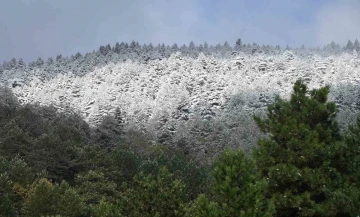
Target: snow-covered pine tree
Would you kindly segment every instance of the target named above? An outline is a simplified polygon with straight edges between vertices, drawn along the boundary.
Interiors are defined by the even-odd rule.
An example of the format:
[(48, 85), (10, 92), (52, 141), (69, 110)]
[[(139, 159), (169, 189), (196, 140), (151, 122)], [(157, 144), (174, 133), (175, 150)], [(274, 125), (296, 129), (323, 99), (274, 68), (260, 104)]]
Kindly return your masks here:
[(354, 48), (358, 53), (360, 49), (360, 44), (358, 40), (356, 39), (354, 43)]
[(346, 43), (345, 50), (348, 52), (352, 52), (354, 48), (354, 45), (351, 40), (348, 40), (347, 45)]
[(240, 51), (242, 47), (242, 42), (240, 38), (236, 40), (235, 47), (234, 46), (235, 51)]

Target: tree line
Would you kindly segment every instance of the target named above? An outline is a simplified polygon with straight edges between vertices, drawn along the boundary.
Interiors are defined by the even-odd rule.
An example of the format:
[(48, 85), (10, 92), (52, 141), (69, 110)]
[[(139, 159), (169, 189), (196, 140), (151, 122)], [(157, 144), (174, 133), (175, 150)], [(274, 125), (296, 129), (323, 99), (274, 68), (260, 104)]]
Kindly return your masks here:
[(95, 69), (111, 62), (115, 63), (127, 61), (128, 59), (145, 63), (150, 60), (168, 58), (172, 53), (181, 52), (183, 56), (197, 58), (200, 53), (209, 56), (213, 56), (221, 58), (228, 58), (241, 52), (247, 55), (253, 55), (257, 53), (261, 53), (271, 55), (275, 55), (285, 50), (290, 50), (298, 54), (302, 55), (314, 52), (323, 55), (336, 55), (345, 52), (352, 53), (355, 49), (358, 53), (360, 49), (359, 43), (357, 39), (353, 42), (349, 39), (346, 45), (342, 47), (333, 41), (323, 47), (307, 48), (303, 45), (299, 48), (293, 48), (289, 46), (282, 48), (278, 45), (277, 46), (252, 44), (245, 44), (239, 37), (232, 47), (227, 41), (222, 44), (210, 45), (206, 42), (202, 44), (197, 45), (192, 41), (187, 45), (184, 44), (180, 46), (175, 43), (172, 46), (163, 44), (153, 45), (152, 43), (140, 45), (139, 42), (133, 41), (129, 43), (126, 42), (116, 43), (112, 47), (110, 44), (102, 45), (96, 50), (83, 54), (79, 52), (70, 56), (57, 55), (56, 58), (50, 57), (46, 60), (40, 57), (35, 60), (25, 63), (22, 58), (13, 58), (0, 64), (0, 73), (11, 70), (18, 70), (28, 72), (35, 69), (39, 69), (56, 74), (61, 73), (71, 72), (77, 75), (82, 75)]

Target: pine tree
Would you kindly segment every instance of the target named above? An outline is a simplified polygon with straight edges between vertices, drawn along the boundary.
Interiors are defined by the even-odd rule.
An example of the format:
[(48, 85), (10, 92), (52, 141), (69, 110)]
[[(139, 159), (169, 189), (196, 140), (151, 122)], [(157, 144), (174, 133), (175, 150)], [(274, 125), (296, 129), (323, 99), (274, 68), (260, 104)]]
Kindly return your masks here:
[(49, 66), (53, 64), (54, 62), (53, 58), (51, 57), (49, 57), (46, 62), (47, 66)]
[(171, 48), (173, 52), (175, 52), (179, 50), (178, 45), (175, 43), (174, 43)]
[(119, 42), (116, 42), (116, 43), (113, 49), (113, 52), (119, 54), (121, 49)]
[(17, 61), (15, 57), (13, 57), (9, 63), (11, 68), (12, 68), (12, 69), (16, 67), (17, 63)]
[(360, 189), (360, 115), (359, 115), (354, 125), (350, 125), (348, 131), (346, 132), (345, 139), (346, 146), (344, 147), (347, 149), (346, 156), (344, 156), (344, 159), (351, 159), (346, 163), (348, 164), (344, 164), (344, 169), (348, 173), (350, 180), (350, 182), (356, 184)]
[(352, 40), (348, 40), (347, 44), (345, 48), (347, 51), (353, 51), (354, 47), (354, 44), (350, 41)]
[(213, 174), (212, 197), (214, 201), (207, 199), (205, 195), (200, 195), (191, 208), (187, 211), (187, 215), (196, 217), (219, 216), (258, 217), (268, 217), (273, 216), (274, 209), (272, 201), (268, 201), (264, 198), (267, 186), (267, 182), (263, 179), (261, 179), (260, 175), (256, 169), (254, 161), (248, 157), (246, 157), (244, 151), (240, 150), (236, 151), (232, 151), (226, 150), (215, 164)]
[(46, 179), (42, 178), (34, 182), (30, 187), (26, 195), (23, 209), (24, 209), (25, 216), (33, 217), (44, 216), (53, 216), (57, 215), (73, 217), (80, 216), (83, 209), (83, 202), (76, 190), (71, 187), (67, 182), (63, 181), (60, 185), (56, 184), (53, 184)]
[(274, 199), (276, 208), (276, 216), (281, 217), (312, 216), (352, 216), (351, 214), (356, 213), (356, 207), (351, 199), (350, 188), (342, 171), (342, 140), (336, 120), (336, 108), (335, 103), (327, 102), (329, 87), (322, 88), (309, 91), (303, 81), (297, 80), (294, 86), (290, 101), (283, 100), (277, 97), (272, 105), (268, 106), (268, 118), (264, 119), (254, 116), (255, 120), (262, 131), (268, 134), (268, 138), (258, 140), (258, 147), (254, 150), (253, 154), (262, 175), (269, 180), (269, 193), (268, 197)]
[(44, 66), (44, 62), (40, 56), (36, 61), (36, 65), (37, 67), (41, 67), (43, 64)]
[(162, 167), (156, 176), (151, 175), (147, 175), (141, 172), (134, 177), (134, 187), (132, 188), (125, 183), (123, 183), (122, 200), (120, 204), (124, 216), (139, 216), (148, 217), (146, 216), (171, 217), (184, 216), (184, 209), (185, 203), (183, 197), (184, 185), (182, 181), (173, 178), (173, 175), (164, 167)]
[(118, 195), (118, 191), (116, 190), (117, 184), (113, 182), (108, 180), (102, 172), (98, 171), (91, 171), (86, 172), (77, 174), (75, 181), (76, 184), (78, 184), (78, 191), (79, 193), (87, 204), (95, 204), (99, 203), (102, 199), (106, 199), (106, 201), (114, 202), (115, 199)]
[(236, 51), (240, 51), (242, 47), (242, 42), (240, 38), (238, 39), (237, 40), (235, 44), (235, 47), (234, 47)]
[(208, 52), (209, 47), (206, 41), (204, 44), (204, 52)]
[(360, 49), (360, 44), (358, 40), (356, 39), (354, 43), (354, 48), (358, 53)]
[(136, 45), (136, 42), (134, 40), (130, 43), (129, 48), (131, 49), (135, 49)]
[(26, 65), (21, 57), (18, 62), (18, 67), (20, 68), (24, 68)]
[(63, 59), (62, 55), (60, 53), (58, 56), (57, 54), (56, 60), (57, 62), (61, 62)]

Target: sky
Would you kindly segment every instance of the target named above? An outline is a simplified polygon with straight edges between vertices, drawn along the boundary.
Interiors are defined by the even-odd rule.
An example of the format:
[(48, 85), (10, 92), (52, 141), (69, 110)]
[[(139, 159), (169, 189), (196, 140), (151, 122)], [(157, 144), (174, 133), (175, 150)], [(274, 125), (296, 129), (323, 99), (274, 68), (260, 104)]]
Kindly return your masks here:
[(25, 62), (36, 60), (39, 56), (45, 59), (61, 54), (67, 56), (78, 52), (85, 53), (98, 49), (102, 45), (109, 44), (113, 45), (117, 42), (130, 42), (134, 40), (142, 44), (151, 42), (155, 45), (162, 43), (169, 45), (176, 43), (180, 46), (184, 44), (188, 45), (192, 41), (197, 44), (206, 42), (211, 45), (222, 44), (226, 41), (231, 45), (235, 44), (236, 39), (241, 38), (244, 43), (251, 43), (299, 47), (303, 44), (307, 47), (322, 46), (329, 43), (333, 40), (338, 43), (343, 44), (349, 39), (354, 40), (360, 37), (360, 1), (354, 0), (211, 0), (44, 0), (2, 0), (0, 10), (0, 62), (7, 61), (14, 57), (18, 59), (22, 57)]

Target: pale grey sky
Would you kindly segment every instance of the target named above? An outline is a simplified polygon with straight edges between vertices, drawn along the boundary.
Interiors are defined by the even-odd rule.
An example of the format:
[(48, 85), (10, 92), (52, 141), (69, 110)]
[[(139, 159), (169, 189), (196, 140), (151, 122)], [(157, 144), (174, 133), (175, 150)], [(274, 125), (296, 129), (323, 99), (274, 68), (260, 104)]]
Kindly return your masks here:
[(0, 9), (0, 61), (9, 60), (13, 57), (22, 58), (27, 62), (40, 57), (45, 58), (59, 54), (70, 55), (79, 52), (88, 52), (108, 43), (137, 41), (141, 44), (151, 42), (155, 45), (159, 43), (183, 45), (193, 41), (198, 44), (206, 41), (210, 44), (223, 43), (227, 40), (232, 46), (237, 38), (241, 38), (244, 43), (254, 43), (262, 44), (299, 46), (303, 43), (307, 46), (314, 46), (326, 44), (334, 40), (339, 43), (344, 43), (349, 39), (353, 40), (360, 35), (360, 2), (355, 0), (259, 0), (92, 0), (3, 0)]

